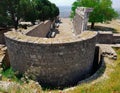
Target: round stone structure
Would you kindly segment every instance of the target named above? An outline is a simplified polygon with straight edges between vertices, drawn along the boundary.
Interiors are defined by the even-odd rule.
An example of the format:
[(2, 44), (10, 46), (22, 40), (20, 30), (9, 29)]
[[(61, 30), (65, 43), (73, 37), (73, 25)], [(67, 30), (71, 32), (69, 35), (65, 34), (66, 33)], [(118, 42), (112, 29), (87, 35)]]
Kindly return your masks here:
[(56, 87), (63, 86), (61, 87), (65, 86), (77, 84), (77, 82), (83, 79), (91, 74), (93, 63), (95, 48), (97, 34), (96, 32), (92, 32), (86, 31), (81, 34), (77, 36), (73, 36), (72, 38), (62, 38), (64, 39), (48, 38), (32, 37), (25, 35), (24, 35), (19, 32), (11, 31), (6, 33), (5, 32), (5, 37), (6, 43), (8, 50), (10, 61), (12, 68), (16, 71), (18, 71), (23, 74), (25, 73), (26, 74), (30, 77), (40, 82), (41, 85), (56, 86)]

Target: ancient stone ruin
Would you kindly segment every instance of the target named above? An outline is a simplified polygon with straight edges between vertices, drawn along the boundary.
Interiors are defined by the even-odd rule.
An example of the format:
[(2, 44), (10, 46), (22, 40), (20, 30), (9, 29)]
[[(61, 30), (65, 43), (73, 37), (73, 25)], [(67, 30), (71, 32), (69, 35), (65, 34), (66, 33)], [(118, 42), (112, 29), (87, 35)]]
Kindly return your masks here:
[(87, 30), (87, 25), (89, 18), (90, 11), (91, 12), (94, 10), (92, 8), (80, 7), (79, 6), (76, 10), (76, 12), (75, 16), (73, 20), (73, 24), (74, 30), (75, 35), (81, 34), (84, 30)]
[[(118, 43), (120, 40), (120, 35), (116, 35), (111, 33), (101, 32), (95, 32), (85, 31), (87, 26), (88, 16), (89, 12), (93, 11), (92, 10), (92, 9), (81, 7), (83, 8), (77, 8), (76, 12), (77, 12), (75, 17), (73, 20), (73, 26), (74, 32), (77, 36), (73, 35), (72, 30), (71, 30), (69, 34), (68, 32), (64, 32), (63, 34), (67, 34), (66, 36), (62, 35), (62, 38), (57, 37), (53, 38), (47, 38), (46, 35), (49, 31), (51, 28), (52, 22), (48, 21), (47, 22), (43, 22), (33, 28), (28, 30), (29, 31), (19, 31), (21, 32), (12, 31), (5, 33), (5, 39), (7, 47), (11, 65), (14, 70), (20, 72), (18, 73), (24, 74), (33, 79), (39, 81), (41, 85), (60, 87), (68, 86), (77, 84), (79, 81), (91, 75), (93, 67), (95, 50), (96, 46), (97, 43), (102, 44), (107, 43), (111, 44), (112, 43)], [(61, 33), (58, 34), (62, 34), (62, 32)]]

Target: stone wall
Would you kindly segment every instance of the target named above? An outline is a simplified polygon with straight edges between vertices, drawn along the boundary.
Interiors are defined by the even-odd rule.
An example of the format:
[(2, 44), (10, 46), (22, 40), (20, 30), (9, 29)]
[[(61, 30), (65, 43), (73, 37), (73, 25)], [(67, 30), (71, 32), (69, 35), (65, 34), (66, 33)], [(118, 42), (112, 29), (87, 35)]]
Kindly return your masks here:
[(120, 34), (113, 34), (113, 41), (114, 39), (113, 43), (119, 43), (120, 45)]
[(42, 22), (36, 27), (27, 33), (28, 36), (41, 37), (46, 37), (47, 33), (50, 31), (52, 22), (49, 20), (48, 21)]
[(97, 39), (98, 37), (97, 42), (100, 44), (112, 44), (113, 42), (113, 33), (111, 32), (104, 32), (100, 31), (99, 30), (98, 35)]
[(78, 81), (83, 79), (91, 74), (92, 66), (93, 68), (93, 63), (95, 48), (97, 33), (95, 32), (84, 32), (77, 37), (75, 38), (65, 39), (63, 38), (62, 40), (51, 38), (50, 39), (44, 38), (32, 37), (24, 35), (18, 32), (7, 32), (5, 35), (6, 45), (7, 43), (8, 51), (12, 68), (16, 71), (19, 71), (20, 73), (24, 73), (28, 75), (29, 77), (33, 78), (38, 81), (39, 81), (41, 85), (47, 85), (45, 84), (52, 86), (61, 86), (63, 87), (69, 85), (73, 85), (77, 83)]
[(109, 44), (120, 43), (120, 34), (115, 34), (110, 31), (108, 32), (104, 31), (106, 32), (100, 31), (98, 33), (97, 39), (97, 43), (102, 44)]
[(0, 30), (0, 44), (5, 44), (4, 33), (8, 31), (6, 30)]
[(83, 7), (79, 7), (76, 9), (76, 13), (73, 19), (73, 23), (74, 31), (75, 35), (78, 35), (84, 31), (87, 30), (87, 23), (89, 19), (89, 13), (93, 11), (93, 9), (91, 8)]

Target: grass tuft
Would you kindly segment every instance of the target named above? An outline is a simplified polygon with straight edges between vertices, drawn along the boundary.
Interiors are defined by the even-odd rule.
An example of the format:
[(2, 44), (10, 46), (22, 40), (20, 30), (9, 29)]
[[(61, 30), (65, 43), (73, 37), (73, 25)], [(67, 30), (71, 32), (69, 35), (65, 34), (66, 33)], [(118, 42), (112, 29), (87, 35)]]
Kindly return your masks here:
[(17, 73), (18, 72), (15, 72), (11, 67), (7, 69), (2, 71), (1, 73), (3, 77), (1, 78), (4, 80), (10, 79), (8, 80), (13, 81), (20, 83), (22, 83), (22, 80), (21, 82), (22, 75)]

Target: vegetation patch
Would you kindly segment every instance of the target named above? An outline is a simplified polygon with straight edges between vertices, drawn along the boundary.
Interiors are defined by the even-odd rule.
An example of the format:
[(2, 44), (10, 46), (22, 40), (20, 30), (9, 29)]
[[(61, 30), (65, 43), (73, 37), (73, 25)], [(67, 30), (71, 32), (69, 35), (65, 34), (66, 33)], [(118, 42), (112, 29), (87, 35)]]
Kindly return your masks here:
[(22, 75), (17, 73), (18, 72), (13, 72), (15, 71), (11, 68), (8, 68), (8, 69), (1, 71), (2, 76), (2, 80), (8, 80), (9, 78), (9, 81), (14, 81), (15, 82), (22, 83), (21, 79), (22, 77)]

